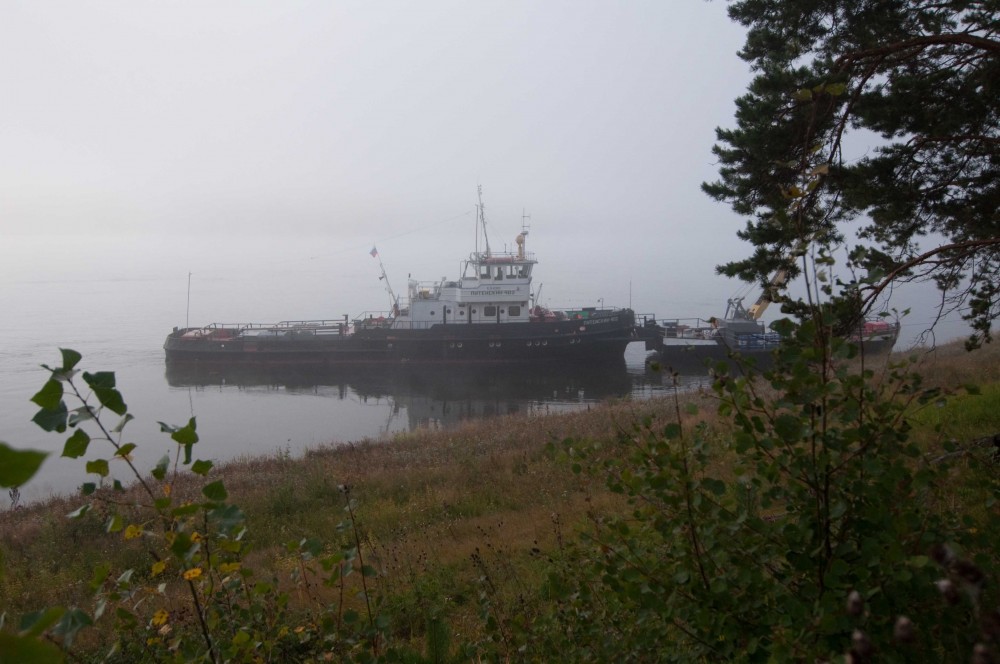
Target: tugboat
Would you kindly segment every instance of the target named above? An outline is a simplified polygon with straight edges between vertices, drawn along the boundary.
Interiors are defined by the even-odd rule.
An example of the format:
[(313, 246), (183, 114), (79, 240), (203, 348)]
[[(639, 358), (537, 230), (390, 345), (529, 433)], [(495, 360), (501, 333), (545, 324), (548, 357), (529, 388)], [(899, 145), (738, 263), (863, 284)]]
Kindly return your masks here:
[(485, 247), (481, 252), (478, 246), (464, 263), (460, 279), (431, 282), (408, 281), (408, 300), (401, 303), (390, 290), (391, 310), (350, 320), (285, 321), (273, 324), (212, 324), (201, 327), (174, 328), (164, 343), (166, 362), (248, 362), (266, 364), (294, 363), (321, 366), (368, 363), (439, 362), (447, 363), (560, 361), (569, 363), (622, 362), (626, 346), (635, 339), (635, 315), (631, 309), (586, 308), (574, 311), (552, 311), (533, 303), (531, 292), (532, 273), (537, 261), (526, 249), (527, 228), (516, 237), (515, 252), (493, 252), (489, 246), (480, 191), (477, 220), (477, 246), (481, 229)]

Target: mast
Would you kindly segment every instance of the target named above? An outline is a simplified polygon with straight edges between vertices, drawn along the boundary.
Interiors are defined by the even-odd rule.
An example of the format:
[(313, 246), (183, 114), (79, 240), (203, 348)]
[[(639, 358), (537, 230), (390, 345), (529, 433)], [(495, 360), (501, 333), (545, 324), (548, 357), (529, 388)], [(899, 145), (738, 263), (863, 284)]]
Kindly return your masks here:
[(489, 257), (491, 254), (486, 228), (485, 211), (484, 213), (485, 207), (482, 201), (482, 186), (478, 184), (478, 215), (477, 226), (476, 249), (478, 255), (478, 227), (482, 227), (483, 236), (485, 244), (485, 256)]

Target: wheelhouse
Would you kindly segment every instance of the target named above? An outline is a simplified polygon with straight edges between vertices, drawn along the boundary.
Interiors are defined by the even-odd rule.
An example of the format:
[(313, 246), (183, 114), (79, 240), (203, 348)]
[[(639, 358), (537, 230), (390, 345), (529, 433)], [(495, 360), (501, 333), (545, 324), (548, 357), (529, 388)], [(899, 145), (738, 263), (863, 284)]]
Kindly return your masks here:
[(473, 252), (463, 264), (462, 277), (456, 281), (443, 279), (433, 282), (410, 281), (408, 285), (408, 301), (395, 319), (393, 328), (410, 329), (426, 329), (438, 324), (499, 324), (529, 321), (532, 271), (537, 262), (531, 254), (525, 250), (526, 231), (522, 231), (516, 238), (517, 252), (494, 253), (488, 249), (483, 252)]

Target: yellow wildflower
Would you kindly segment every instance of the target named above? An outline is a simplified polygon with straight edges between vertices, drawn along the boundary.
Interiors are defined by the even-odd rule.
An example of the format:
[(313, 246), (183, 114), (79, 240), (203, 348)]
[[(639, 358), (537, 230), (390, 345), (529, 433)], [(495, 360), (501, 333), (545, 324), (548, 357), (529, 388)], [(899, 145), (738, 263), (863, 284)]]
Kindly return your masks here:
[(166, 497), (170, 497), (172, 489), (172, 485), (168, 483), (167, 483), (163, 485), (163, 492)]
[(152, 574), (155, 576), (161, 574), (165, 570), (166, 566), (166, 561), (156, 561), (152, 566)]
[(140, 537), (142, 534), (142, 527), (135, 525), (129, 525), (125, 530), (124, 535), (124, 539), (129, 540), (134, 539)]
[(185, 571), (183, 574), (183, 579), (190, 581), (200, 577), (202, 573), (202, 569), (200, 567), (196, 567)]
[(152, 618), (151, 622), (154, 626), (158, 626), (163, 625), (167, 622), (169, 615), (166, 610), (161, 609), (156, 612)]
[(203, 538), (201, 534), (196, 531), (191, 536), (191, 541), (193, 542), (197, 542), (202, 541)]

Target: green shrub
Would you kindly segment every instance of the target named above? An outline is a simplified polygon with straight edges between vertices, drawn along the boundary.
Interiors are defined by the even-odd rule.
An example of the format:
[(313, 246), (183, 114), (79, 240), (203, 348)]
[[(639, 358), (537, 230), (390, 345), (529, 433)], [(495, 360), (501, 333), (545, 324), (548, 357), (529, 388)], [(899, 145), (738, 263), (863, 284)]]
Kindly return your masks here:
[(679, 405), (670, 423), (648, 418), (623, 432), (612, 451), (585, 440), (566, 439), (560, 449), (577, 471), (604, 474), (610, 489), (628, 497), (630, 512), (595, 516), (579, 542), (558, 552), (546, 589), (553, 609), (532, 625), (511, 622), (507, 633), (524, 632), (512, 648), (539, 662), (556, 652), (573, 661), (822, 661), (846, 654), (862, 662), (878, 652), (879, 661), (949, 661), (959, 653), (967, 662), (975, 648), (996, 648), (1000, 633), (995, 576), (1000, 541), (994, 525), (1000, 489), (996, 473), (981, 476), (977, 494), (984, 509), (957, 515), (948, 511), (955, 471), (949, 458), (924, 453), (910, 438), (910, 418), (919, 405), (939, 400), (939, 390), (925, 389), (907, 362), (891, 364), (879, 381), (871, 369), (857, 366), (854, 346), (808, 321), (799, 327), (786, 322), (777, 326), (786, 340), (771, 370), (735, 375), (724, 362), (715, 367), (715, 387), (720, 413), (738, 425), (732, 439), (718, 439), (703, 425), (684, 427)]

